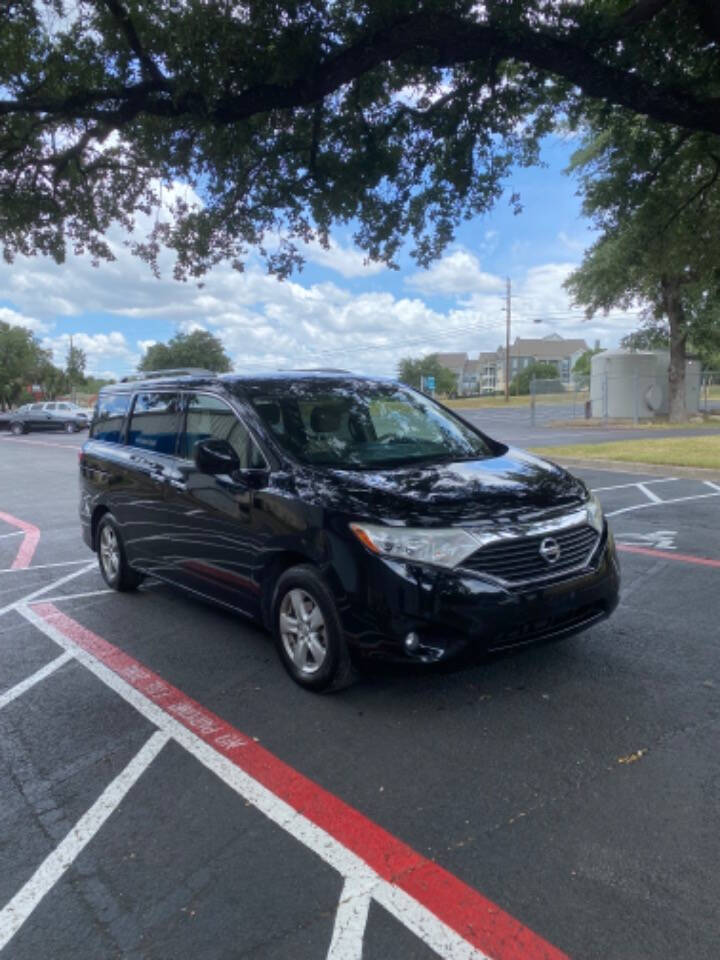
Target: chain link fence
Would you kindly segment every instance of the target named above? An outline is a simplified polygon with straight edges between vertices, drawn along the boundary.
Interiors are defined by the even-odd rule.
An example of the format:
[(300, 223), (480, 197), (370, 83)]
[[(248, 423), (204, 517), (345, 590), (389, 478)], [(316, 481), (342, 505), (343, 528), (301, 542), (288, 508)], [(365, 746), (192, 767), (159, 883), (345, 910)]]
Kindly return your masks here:
[[(531, 424), (577, 420), (631, 421), (635, 423), (666, 417), (669, 412), (669, 393), (666, 382), (657, 377), (636, 372), (629, 376), (619, 376), (606, 373), (596, 377), (577, 377), (567, 386), (556, 379), (531, 381), (529, 394), (527, 398)], [(720, 372), (707, 371), (698, 377), (688, 378), (686, 385), (686, 400), (689, 416), (720, 414)]]

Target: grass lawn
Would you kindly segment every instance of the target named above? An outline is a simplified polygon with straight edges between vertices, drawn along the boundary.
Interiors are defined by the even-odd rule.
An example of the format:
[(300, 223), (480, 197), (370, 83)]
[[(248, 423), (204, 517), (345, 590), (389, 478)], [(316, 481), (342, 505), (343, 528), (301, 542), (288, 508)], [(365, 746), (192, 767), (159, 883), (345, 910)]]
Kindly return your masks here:
[[(489, 396), (473, 397), (465, 397), (454, 399), (444, 399), (440, 401), (450, 408), (463, 409), (501, 408), (510, 407), (525, 407), (529, 409), (531, 400), (530, 395), (522, 395), (518, 396), (511, 396), (506, 403), (504, 397)], [(573, 392), (569, 391), (559, 394), (538, 394), (536, 398), (536, 405), (549, 404), (573, 404)], [(578, 406), (584, 402), (588, 395), (586, 392), (578, 392), (575, 396), (575, 402)]]
[(569, 445), (535, 448), (534, 452), (551, 460), (566, 457), (586, 459), (603, 459), (673, 466), (681, 466), (720, 469), (720, 437), (712, 436), (693, 436), (615, 441), (606, 443)]

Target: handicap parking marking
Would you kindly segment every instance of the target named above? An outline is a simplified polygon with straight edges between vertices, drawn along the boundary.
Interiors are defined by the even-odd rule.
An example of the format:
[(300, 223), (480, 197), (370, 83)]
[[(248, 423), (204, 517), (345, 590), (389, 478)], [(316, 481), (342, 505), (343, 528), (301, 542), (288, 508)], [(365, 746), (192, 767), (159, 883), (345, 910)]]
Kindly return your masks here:
[(647, 532), (622, 532), (614, 531), (614, 537), (617, 546), (638, 546), (660, 550), (676, 550), (677, 546), (675, 542), (678, 532), (673, 530), (658, 530)]
[[(362, 957), (363, 941), (371, 903), (379, 904), (436, 953), (450, 960), (567, 960), (566, 955), (439, 865), (425, 858), (330, 792), (322, 788), (136, 660), (45, 601), (32, 602), (33, 596), (16, 606), (18, 612), (150, 721), (165, 739), (173, 739), (249, 803), (338, 872), (344, 879), (327, 960), (349, 960)], [(48, 890), (47, 877), (57, 882), (62, 861), (57, 856), (38, 874), (21, 901), (28, 917)], [(0, 945), (11, 921), (16, 927), (17, 905), (12, 913), (0, 915)], [(105, 800), (89, 819), (91, 829), (99, 830), (108, 805)], [(116, 790), (110, 805), (121, 800), (135, 781), (129, 776), (127, 788)], [(90, 828), (82, 820), (77, 826), (81, 842)], [(76, 851), (70, 839), (67, 856)]]

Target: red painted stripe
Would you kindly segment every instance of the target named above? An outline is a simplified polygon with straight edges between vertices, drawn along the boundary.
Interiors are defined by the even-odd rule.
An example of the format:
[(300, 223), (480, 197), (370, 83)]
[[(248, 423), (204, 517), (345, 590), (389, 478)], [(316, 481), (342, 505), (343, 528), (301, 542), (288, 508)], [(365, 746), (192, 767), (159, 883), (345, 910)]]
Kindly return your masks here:
[(24, 536), (10, 569), (22, 569), (26, 568), (30, 565), (40, 538), (40, 531), (38, 527), (32, 524), (0, 511), (0, 520), (10, 525), (20, 529), (24, 532)]
[(720, 560), (656, 549), (632, 545), (617, 544), (617, 550), (624, 552), (645, 555), (692, 564), (720, 568)]
[(476, 948), (497, 960), (568, 960), (567, 956), (544, 940), (489, 900), (435, 863), (428, 860), (340, 799), (302, 775), (267, 750), (121, 650), (65, 615), (51, 603), (39, 602), (32, 609), (65, 636), (97, 659), (224, 756), (363, 860), (384, 879), (402, 889)]

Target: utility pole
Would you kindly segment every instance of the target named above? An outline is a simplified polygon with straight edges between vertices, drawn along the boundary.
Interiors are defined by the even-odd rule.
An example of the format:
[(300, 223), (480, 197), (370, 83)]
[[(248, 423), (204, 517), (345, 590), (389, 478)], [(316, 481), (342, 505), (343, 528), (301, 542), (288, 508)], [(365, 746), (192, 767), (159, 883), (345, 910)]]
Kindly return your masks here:
[(509, 276), (506, 280), (506, 335), (505, 358), (505, 401), (509, 403), (510, 369), (510, 343), (511, 321), (511, 282)]

